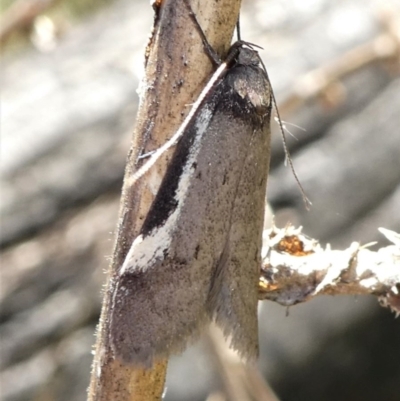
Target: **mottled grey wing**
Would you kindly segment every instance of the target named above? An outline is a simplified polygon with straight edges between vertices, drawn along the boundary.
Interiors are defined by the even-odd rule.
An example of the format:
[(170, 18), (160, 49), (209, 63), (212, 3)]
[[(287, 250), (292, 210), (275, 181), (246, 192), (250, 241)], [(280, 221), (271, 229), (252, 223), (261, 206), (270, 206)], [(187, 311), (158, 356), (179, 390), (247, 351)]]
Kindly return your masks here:
[(216, 270), (210, 297), (214, 318), (226, 336), (230, 337), (231, 346), (239, 352), (244, 358), (255, 358), (258, 354), (258, 322), (257, 315), (258, 293), (258, 283), (260, 274), (261, 260), (262, 235), (266, 197), (266, 188), (270, 155), (270, 132), (271, 92), (268, 79), (263, 70), (256, 68), (247, 68), (239, 67), (231, 73), (227, 80), (227, 84), (234, 88), (236, 93), (242, 100), (238, 109), (232, 111), (235, 119), (230, 131), (231, 136), (242, 135), (247, 138), (245, 157), (236, 194), (235, 194), (229, 232), (224, 256)]
[[(184, 349), (189, 341), (197, 336), (204, 323), (212, 317), (217, 306), (217, 321), (222, 321), (227, 333), (236, 328), (243, 318), (228, 324), (223, 318), (236, 308), (239, 301), (233, 297), (218, 295), (219, 288), (229, 291), (235, 278), (229, 277), (227, 286), (216, 280), (218, 270), (221, 277), (226, 275), (224, 265), (237, 275), (237, 269), (229, 267), (243, 261), (243, 251), (237, 257), (232, 245), (240, 244), (241, 235), (250, 235), (247, 244), (254, 240), (256, 234), (251, 232), (251, 227), (239, 228), (240, 216), (232, 216), (236, 209), (241, 215), (252, 207), (242, 207), (245, 195), (240, 187), (243, 180), (254, 178), (255, 172), (245, 166), (251, 164), (249, 153), (257, 151), (257, 155), (264, 150), (256, 148), (261, 143), (257, 136), (264, 134), (259, 125), (253, 128), (254, 120), (248, 118), (249, 109), (236, 115), (246, 100), (236, 94), (233, 103), (232, 96), (235, 91), (230, 80), (225, 78), (199, 112), (178, 145), (159, 191), (144, 224), (140, 235), (134, 242), (121, 269), (115, 287), (110, 316), (110, 340), (116, 356), (126, 362), (150, 365), (154, 357), (164, 357)], [(252, 309), (248, 319), (251, 328), (257, 337), (257, 305), (253, 300), (258, 288), (254, 280), (255, 262), (260, 240), (257, 236), (255, 245), (251, 245), (251, 278), (245, 277), (246, 284), (239, 284), (234, 293), (241, 291), (251, 283), (252, 287), (244, 289), (254, 295), (244, 296), (245, 308), (239, 311)], [(260, 200), (258, 194), (264, 188), (265, 196), (265, 179), (260, 176), (257, 181), (260, 186), (256, 199), (251, 201), (254, 207), (259, 207)], [(221, 305), (224, 301), (233, 303), (222, 313)], [(221, 263), (221, 258), (225, 260), (227, 247), (229, 264)], [(227, 125), (237, 127), (233, 130), (227, 130)], [(232, 227), (238, 228), (238, 234), (233, 233)], [(257, 172), (263, 168), (258, 165)], [(251, 342), (255, 339), (252, 333)], [(243, 268), (249, 265), (247, 261)]]

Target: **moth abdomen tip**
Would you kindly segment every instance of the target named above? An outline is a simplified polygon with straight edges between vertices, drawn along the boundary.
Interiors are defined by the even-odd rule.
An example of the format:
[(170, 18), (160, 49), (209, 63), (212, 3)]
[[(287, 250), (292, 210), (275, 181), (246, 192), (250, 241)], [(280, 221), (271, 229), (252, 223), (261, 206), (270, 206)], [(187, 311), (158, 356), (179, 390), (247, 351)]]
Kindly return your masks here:
[(135, 347), (131, 349), (127, 350), (122, 350), (114, 346), (113, 349), (114, 358), (123, 364), (126, 365), (139, 367), (145, 369), (149, 369), (153, 366), (154, 354), (153, 350), (149, 347)]

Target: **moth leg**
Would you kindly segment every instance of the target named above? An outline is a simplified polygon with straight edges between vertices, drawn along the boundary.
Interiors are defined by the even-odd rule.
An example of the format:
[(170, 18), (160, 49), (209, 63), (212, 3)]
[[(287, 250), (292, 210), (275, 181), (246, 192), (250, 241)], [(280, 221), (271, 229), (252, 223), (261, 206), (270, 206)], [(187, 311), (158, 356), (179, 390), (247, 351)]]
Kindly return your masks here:
[(203, 31), (189, 2), (189, 0), (183, 0), (186, 5), (189, 11), (189, 15), (194, 23), (199, 33), (201, 38), (207, 54), (211, 61), (212, 62), (217, 66), (218, 66), (223, 63), (222, 62), (221, 58), (219, 56), (212, 47), (208, 41)]

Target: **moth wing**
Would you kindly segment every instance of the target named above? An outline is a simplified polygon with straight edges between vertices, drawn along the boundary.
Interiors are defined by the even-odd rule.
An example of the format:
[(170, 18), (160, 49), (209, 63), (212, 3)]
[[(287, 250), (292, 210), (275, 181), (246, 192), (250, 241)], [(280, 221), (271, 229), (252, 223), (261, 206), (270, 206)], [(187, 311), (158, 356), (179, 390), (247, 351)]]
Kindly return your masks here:
[[(263, 72), (247, 69), (245, 74), (252, 75), (250, 80), (242, 81), (240, 71), (231, 77), (231, 86), (245, 98), (237, 102), (242, 104), (240, 108), (242, 115), (236, 111), (235, 123), (231, 129), (231, 136), (242, 135), (247, 141), (245, 148), (247, 152), (245, 159), (241, 166), (240, 182), (234, 200), (229, 234), (223, 258), (217, 268), (210, 297), (210, 301), (214, 319), (221, 328), (226, 336), (230, 338), (231, 347), (237, 350), (242, 357), (253, 360), (258, 354), (258, 320), (257, 316), (258, 294), (258, 285), (261, 263), (262, 232), (263, 228), (266, 197), (266, 187), (269, 167), (270, 151), (270, 113), (269, 84)], [(253, 84), (250, 88), (248, 82)], [(250, 110), (249, 115), (245, 112)]]
[[(212, 315), (209, 300), (215, 270), (220, 263), (230, 230), (233, 206), (249, 139), (242, 135), (232, 136), (231, 131), (221, 130), (220, 119), (221, 113), (204, 108), (180, 141), (149, 214), (152, 222), (144, 234), (135, 240), (116, 280), (110, 318), (110, 339), (115, 355), (127, 363), (150, 366), (154, 358), (164, 357), (183, 350), (189, 341), (195, 339), (204, 325)], [(216, 91), (209, 103), (213, 105), (223, 103), (226, 92)]]
[(225, 335), (230, 338), (231, 346), (238, 351), (241, 356), (250, 359), (255, 358), (258, 354), (258, 320), (257, 316), (258, 294), (257, 288), (260, 275), (262, 238), (265, 204), (265, 196), (267, 175), (269, 163), (269, 146), (265, 142), (265, 133), (256, 130), (250, 149), (249, 156), (246, 160), (240, 185), (240, 190), (235, 199), (226, 258), (217, 269), (219, 278), (215, 280), (212, 297), (215, 322), (222, 328)]
[[(153, 362), (154, 358), (164, 357), (183, 350), (187, 342), (181, 340), (186, 338), (198, 328), (207, 318), (202, 305), (202, 298), (206, 296), (199, 291), (195, 291), (191, 282), (191, 268), (184, 260), (178, 261), (168, 256), (161, 261), (147, 260), (145, 255), (146, 239), (143, 240), (143, 246), (137, 246), (134, 250), (136, 256), (142, 256), (141, 262), (147, 262), (147, 268), (143, 270), (139, 269), (138, 264), (130, 266), (128, 270), (120, 275), (117, 282), (113, 303), (110, 328), (111, 342), (115, 355), (126, 363), (141, 365), (149, 368)], [(195, 284), (200, 288), (204, 287), (206, 283), (200, 281)], [(185, 298), (190, 302), (181, 302)], [(192, 296), (188, 298), (188, 290)]]
[[(243, 77), (240, 68), (231, 70), (202, 107), (178, 144), (172, 160), (139, 237), (135, 240), (116, 279), (110, 313), (110, 340), (116, 356), (126, 362), (148, 366), (156, 359), (184, 349), (189, 341), (197, 336), (206, 321), (212, 317), (232, 339), (232, 344), (243, 356), (250, 357), (257, 354), (257, 288), (260, 266), (260, 256), (266, 181), (269, 159), (269, 127), (270, 109), (267, 78), (258, 71), (247, 68)], [(254, 74), (259, 87), (247, 88), (248, 74)]]

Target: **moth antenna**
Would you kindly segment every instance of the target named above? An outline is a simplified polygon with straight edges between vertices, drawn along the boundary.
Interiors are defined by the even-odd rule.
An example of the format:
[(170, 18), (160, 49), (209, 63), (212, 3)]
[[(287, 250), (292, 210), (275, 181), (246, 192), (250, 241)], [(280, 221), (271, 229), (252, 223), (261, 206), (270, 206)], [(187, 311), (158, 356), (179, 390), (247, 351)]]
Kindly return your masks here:
[[(309, 210), (312, 203), (308, 198), (295, 170), (290, 153), (288, 148), (283, 126), (282, 122), (277, 105), (276, 99), (271, 85), (270, 84), (271, 90), (271, 95), (273, 103), (275, 109), (282, 138), (285, 157), (289, 164), (291, 170), (300, 189), (306, 209)], [(270, 82), (269, 77), (267, 71), (263, 62), (260, 57), (261, 63), (267, 76), (268, 81)]]
[(241, 37), (240, 22), (240, 16), (239, 16), (237, 21), (236, 26), (237, 37), (239, 42), (241, 41)]
[(312, 203), (308, 198), (302, 185), (295, 170), (293, 163), (287, 144), (287, 142), (279, 112), (273, 90), (271, 87), (271, 91), (273, 102), (276, 112), (283, 142), (283, 146), (286, 160), (288, 161), (291, 170), (300, 189), (306, 209), (309, 210)]
[(150, 168), (154, 165), (163, 153), (176, 144), (193, 118), (198, 109), (205, 98), (218, 79), (220, 78), (227, 66), (227, 62), (223, 62), (218, 68), (215, 72), (194, 103), (190, 111), (174, 135), (170, 139), (157, 149), (154, 152), (142, 167), (139, 168), (129, 179), (129, 185), (135, 184), (144, 174), (148, 172)]

